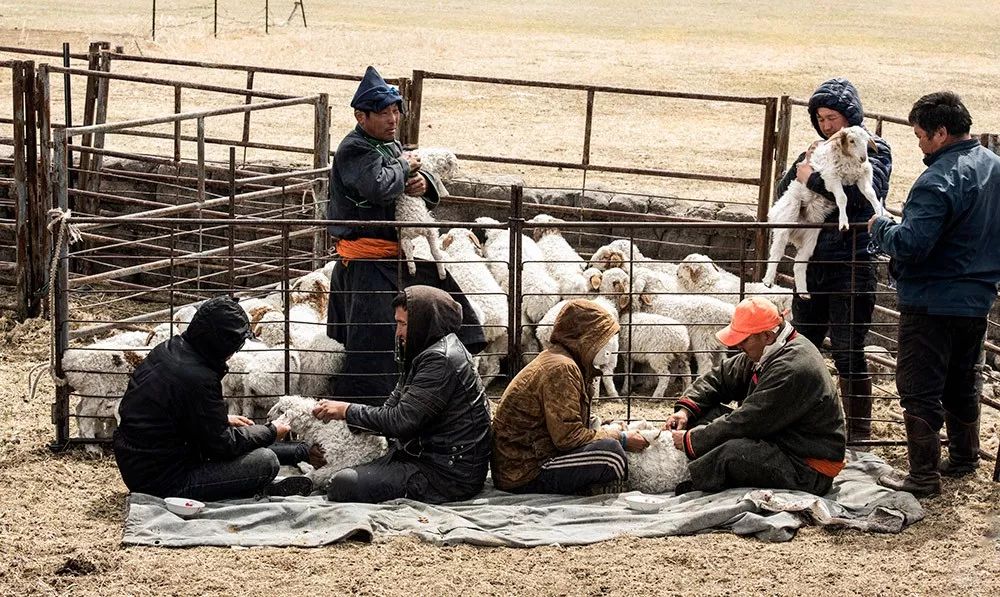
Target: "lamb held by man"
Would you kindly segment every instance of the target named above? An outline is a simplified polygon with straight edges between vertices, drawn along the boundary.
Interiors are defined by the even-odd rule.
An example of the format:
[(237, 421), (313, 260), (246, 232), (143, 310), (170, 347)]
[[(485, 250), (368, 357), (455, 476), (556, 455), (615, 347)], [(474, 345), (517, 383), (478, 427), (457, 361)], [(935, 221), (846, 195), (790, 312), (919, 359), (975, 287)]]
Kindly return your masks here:
[[(448, 192), (440, 180), (452, 177), (458, 166), (458, 161), (454, 153), (446, 149), (429, 148), (413, 151), (414, 156), (418, 158), (419, 169), (411, 172), (411, 177), (407, 182), (406, 189), (413, 189), (411, 181), (418, 177), (423, 176), (426, 185), (433, 185), (439, 199), (448, 196)], [(443, 280), (447, 276), (444, 261), (446, 257), (439, 246), (439, 230), (435, 227), (401, 227), (399, 233), (400, 248), (406, 261), (408, 271), (411, 276), (416, 274), (415, 254), (416, 250), (415, 241), (418, 237), (425, 237), (436, 266), (439, 278)], [(424, 197), (410, 195), (405, 193), (396, 200), (395, 209), (395, 219), (401, 222), (433, 222), (434, 218), (430, 213)]]
[[(884, 208), (876, 195), (873, 185), (873, 169), (868, 157), (868, 148), (875, 148), (874, 138), (861, 126), (853, 126), (842, 129), (807, 153), (807, 159), (813, 169), (820, 174), (825, 186), (836, 198), (835, 204), (796, 180), (792, 181), (783, 195), (771, 208), (768, 214), (768, 222), (792, 224), (821, 224), (834, 209), (839, 209), (839, 230), (848, 230), (849, 224), (846, 208), (848, 200), (844, 186), (856, 185), (872, 206), (876, 215), (884, 214)], [(775, 228), (770, 248), (767, 268), (762, 282), (769, 286), (774, 284), (778, 265), (787, 244), (791, 243), (797, 248), (793, 267), (795, 292), (805, 299), (810, 298), (806, 280), (806, 271), (820, 234), (821, 228)]]

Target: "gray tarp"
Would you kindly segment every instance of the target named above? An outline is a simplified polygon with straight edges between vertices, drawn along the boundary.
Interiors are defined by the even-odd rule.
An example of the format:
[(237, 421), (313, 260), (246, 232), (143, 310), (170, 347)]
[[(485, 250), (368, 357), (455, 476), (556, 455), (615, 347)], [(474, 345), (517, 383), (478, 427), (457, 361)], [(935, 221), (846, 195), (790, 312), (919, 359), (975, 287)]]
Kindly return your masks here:
[(807, 524), (893, 534), (924, 517), (922, 507), (912, 495), (879, 487), (874, 481), (891, 468), (872, 455), (856, 453), (836, 480), (832, 492), (823, 498), (800, 492), (780, 490), (733, 489), (714, 494), (691, 493), (667, 499), (667, 505), (657, 514), (636, 513), (626, 507), (621, 496), (574, 497), (545, 495), (512, 495), (489, 488), (475, 500), (436, 506), (403, 499), (376, 505), (331, 503), (319, 496), (212, 502), (194, 518), (185, 521), (166, 510), (163, 500), (144, 494), (130, 495), (123, 544), (177, 547), (188, 546), (321, 546), (346, 539), (369, 540), (409, 534), (436, 545), (469, 544), (518, 547), (590, 544), (619, 536), (654, 537), (724, 531), (776, 542), (792, 540), (798, 528)]

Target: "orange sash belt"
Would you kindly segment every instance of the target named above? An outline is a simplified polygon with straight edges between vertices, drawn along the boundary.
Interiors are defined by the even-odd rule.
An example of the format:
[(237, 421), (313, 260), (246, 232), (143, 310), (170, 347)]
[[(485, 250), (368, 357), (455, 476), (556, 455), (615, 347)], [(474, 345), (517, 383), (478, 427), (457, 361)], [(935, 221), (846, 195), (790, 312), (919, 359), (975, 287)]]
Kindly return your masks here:
[(809, 467), (823, 475), (832, 478), (836, 477), (845, 465), (844, 460), (836, 461), (813, 458), (804, 458), (805, 462)]
[(336, 250), (345, 265), (352, 259), (381, 259), (399, 256), (399, 243), (395, 241), (371, 238), (360, 238), (355, 240), (340, 239), (336, 244)]

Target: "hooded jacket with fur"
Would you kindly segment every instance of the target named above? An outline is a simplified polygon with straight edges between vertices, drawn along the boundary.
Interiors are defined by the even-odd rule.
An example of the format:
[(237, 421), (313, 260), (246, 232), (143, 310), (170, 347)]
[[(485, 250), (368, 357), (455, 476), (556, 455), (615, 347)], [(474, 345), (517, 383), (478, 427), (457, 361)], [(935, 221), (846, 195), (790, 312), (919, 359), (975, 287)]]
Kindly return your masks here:
[(618, 433), (588, 428), (594, 372), (593, 363), (595, 355), (619, 330), (619, 324), (603, 309), (591, 301), (578, 299), (567, 303), (557, 316), (551, 337), (552, 347), (542, 352), (510, 382), (503, 395), (494, 417), (493, 480), (496, 487), (505, 491), (525, 485), (537, 477), (544, 462), (556, 456), (600, 439), (617, 439)]

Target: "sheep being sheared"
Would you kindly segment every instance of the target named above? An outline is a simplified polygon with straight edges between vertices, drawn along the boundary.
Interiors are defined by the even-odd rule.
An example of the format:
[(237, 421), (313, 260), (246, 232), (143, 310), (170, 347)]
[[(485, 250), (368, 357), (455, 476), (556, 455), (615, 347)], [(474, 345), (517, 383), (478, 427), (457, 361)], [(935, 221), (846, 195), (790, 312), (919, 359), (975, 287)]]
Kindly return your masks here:
[(644, 420), (638, 420), (625, 425), (621, 423), (614, 423), (604, 426), (610, 430), (637, 431), (642, 434), (649, 443), (649, 447), (640, 452), (626, 452), (629, 470), (627, 486), (629, 490), (652, 494), (661, 494), (674, 491), (680, 482), (690, 479), (687, 456), (674, 446), (671, 432), (663, 430)]
[(307, 444), (315, 444), (322, 448), (326, 462), (324, 466), (315, 469), (307, 463), (300, 463), (299, 467), (313, 482), (316, 489), (325, 490), (334, 474), (340, 470), (364, 464), (383, 456), (388, 450), (387, 440), (382, 436), (358, 433), (352, 433), (344, 421), (336, 420), (325, 423), (313, 416), (312, 412), (317, 403), (315, 400), (296, 395), (280, 397), (268, 413), (268, 420), (286, 423), (299, 439)]

